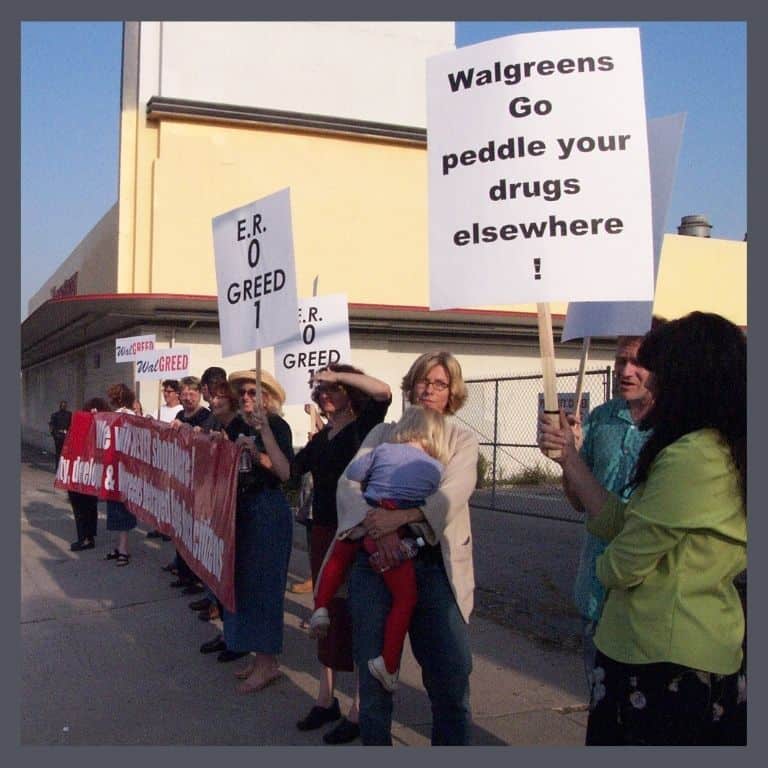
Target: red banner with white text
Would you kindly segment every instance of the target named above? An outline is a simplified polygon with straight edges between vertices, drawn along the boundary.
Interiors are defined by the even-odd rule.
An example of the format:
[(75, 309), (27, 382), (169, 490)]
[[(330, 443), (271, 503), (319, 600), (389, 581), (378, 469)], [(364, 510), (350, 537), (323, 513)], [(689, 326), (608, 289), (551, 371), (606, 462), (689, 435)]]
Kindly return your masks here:
[(127, 414), (76, 412), (73, 417), (57, 470), (55, 487), (97, 496), (103, 499), (121, 501), (143, 523), (173, 538), (176, 548), (193, 571), (216, 595), (227, 609), (234, 611), (235, 512), (237, 493), (238, 448), (229, 441), (183, 427), (175, 430), (163, 422)]

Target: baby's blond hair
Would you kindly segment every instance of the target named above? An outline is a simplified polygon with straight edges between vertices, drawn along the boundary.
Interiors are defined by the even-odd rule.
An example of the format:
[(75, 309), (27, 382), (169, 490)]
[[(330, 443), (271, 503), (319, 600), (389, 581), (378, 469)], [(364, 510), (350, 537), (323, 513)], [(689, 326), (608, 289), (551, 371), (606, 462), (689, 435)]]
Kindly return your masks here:
[(420, 443), (425, 452), (442, 463), (447, 463), (448, 451), (445, 432), (445, 420), (441, 413), (416, 405), (407, 408), (395, 426), (387, 442), (394, 443), (407, 443), (415, 440)]

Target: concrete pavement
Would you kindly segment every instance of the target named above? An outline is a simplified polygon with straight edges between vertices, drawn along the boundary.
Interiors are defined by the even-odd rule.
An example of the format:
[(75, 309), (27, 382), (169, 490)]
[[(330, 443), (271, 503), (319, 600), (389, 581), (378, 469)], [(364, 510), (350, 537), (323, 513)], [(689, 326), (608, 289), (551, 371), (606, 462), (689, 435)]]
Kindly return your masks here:
[[(169, 587), (171, 577), (159, 569), (173, 557), (172, 544), (145, 538), (141, 528), (131, 534), (132, 563), (124, 569), (102, 559), (112, 544), (101, 507), (96, 550), (72, 553), (68, 548), (76, 533), (66, 494), (53, 489), (53, 457), (25, 448), (22, 453), (21, 484), (21, 629), (22, 647), (21, 744), (26, 745), (322, 745), (322, 730), (303, 734), (294, 724), (311, 707), (317, 683), (314, 645), (299, 625), (310, 614), (311, 595), (286, 594), (284, 652), (281, 658), (284, 678), (259, 694), (237, 695), (233, 673), (239, 662), (223, 664), (198, 652), (199, 645), (216, 634), (217, 626), (199, 621), (187, 605), (192, 599)], [(471, 679), (475, 745), (581, 745), (584, 739), (586, 695), (580, 656), (568, 643), (539, 642), (527, 626), (525, 635), (496, 620), (475, 616), (469, 626), (475, 668)], [(397, 746), (428, 746), (431, 713), (410, 648), (406, 646), (395, 704), (393, 738)], [(308, 571), (303, 529), (296, 528), (289, 581), (304, 579)], [(489, 552), (487, 538), (498, 528), (493, 517), (475, 524), (476, 554)], [(352, 675), (341, 673), (338, 694), (343, 712), (348, 708), (353, 687)], [(478, 574), (497, 572), (484, 560)], [(497, 601), (504, 592), (494, 589)]]

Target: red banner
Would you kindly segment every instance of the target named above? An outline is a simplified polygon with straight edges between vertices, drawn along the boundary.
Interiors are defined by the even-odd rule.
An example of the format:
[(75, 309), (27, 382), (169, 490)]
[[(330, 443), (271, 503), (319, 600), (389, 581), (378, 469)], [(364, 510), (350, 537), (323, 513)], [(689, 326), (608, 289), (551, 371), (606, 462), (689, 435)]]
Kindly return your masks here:
[(122, 501), (141, 522), (173, 538), (175, 546), (189, 566), (231, 612), (235, 610), (234, 584), (235, 518), (239, 449), (231, 442), (186, 428), (174, 429), (162, 422), (127, 414), (75, 412), (73, 416), (56, 475), (55, 487), (98, 496), (103, 499)]

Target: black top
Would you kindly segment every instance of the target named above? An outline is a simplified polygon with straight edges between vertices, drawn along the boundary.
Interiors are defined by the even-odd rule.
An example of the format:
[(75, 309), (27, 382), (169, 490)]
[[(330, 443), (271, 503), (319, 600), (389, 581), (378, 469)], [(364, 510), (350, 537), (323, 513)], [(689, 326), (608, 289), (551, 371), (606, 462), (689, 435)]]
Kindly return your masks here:
[(58, 410), (51, 415), (49, 423), (50, 430), (53, 432), (68, 430), (70, 427), (72, 415), (70, 411), (66, 410)]
[(354, 421), (342, 428), (332, 439), (328, 438), (329, 426), (315, 434), (303, 449), (297, 453), (292, 465), (292, 474), (298, 477), (308, 471), (312, 474), (314, 490), (313, 495), (312, 517), (313, 525), (337, 526), (336, 490), (339, 479), (372, 428), (383, 421), (392, 399), (378, 401), (371, 398)]
[(182, 409), (176, 415), (174, 419), (194, 427), (199, 426), (204, 431), (210, 431), (216, 422), (216, 420), (212, 413), (205, 407), (201, 407), (190, 417), (186, 417)]
[[(240, 493), (256, 493), (266, 488), (280, 488), (281, 480), (273, 473), (265, 469), (254, 460), (251, 471), (247, 473), (239, 473), (238, 489)], [(279, 416), (271, 413), (267, 415), (269, 424), (278, 446), (290, 464), (293, 458), (292, 433), (289, 424)], [(239, 414), (224, 429), (230, 440), (235, 441), (240, 434), (253, 436), (256, 448), (261, 452), (266, 453), (261, 434), (248, 425)]]

